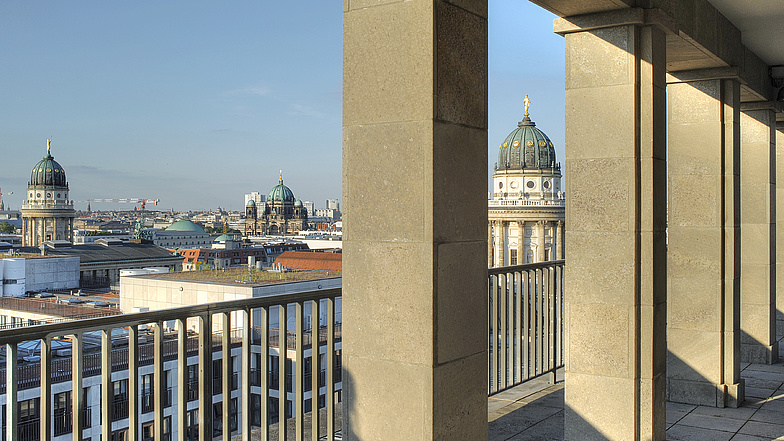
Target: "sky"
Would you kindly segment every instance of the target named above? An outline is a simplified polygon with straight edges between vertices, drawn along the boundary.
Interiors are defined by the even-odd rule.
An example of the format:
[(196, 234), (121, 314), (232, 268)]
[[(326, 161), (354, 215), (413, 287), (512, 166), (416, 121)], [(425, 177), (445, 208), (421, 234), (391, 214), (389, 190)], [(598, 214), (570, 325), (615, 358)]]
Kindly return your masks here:
[[(296, 197), (322, 208), (328, 198), (341, 199), (342, 127), (342, 2), (314, 0), (296, 2), (175, 0), (122, 2), (2, 0), (0, 8), (0, 190), (15, 194), (2, 197), (9, 208), (20, 209), (32, 167), (46, 154), (46, 139), (52, 138), (52, 154), (66, 172), (74, 201), (98, 198), (159, 198), (158, 209), (174, 210), (243, 209), (244, 195), (255, 190), (266, 194), (277, 183), (279, 170)], [(562, 38), (552, 33), (553, 15), (524, 0), (490, 0), (488, 178), (496, 160), (498, 145), (522, 118), (524, 95), (529, 94), (531, 117), (556, 145), (558, 160), (563, 161), (564, 115), (564, 59)], [(94, 203), (92, 209), (129, 209), (131, 205)], [(86, 209), (87, 202), (76, 202), (76, 209)]]

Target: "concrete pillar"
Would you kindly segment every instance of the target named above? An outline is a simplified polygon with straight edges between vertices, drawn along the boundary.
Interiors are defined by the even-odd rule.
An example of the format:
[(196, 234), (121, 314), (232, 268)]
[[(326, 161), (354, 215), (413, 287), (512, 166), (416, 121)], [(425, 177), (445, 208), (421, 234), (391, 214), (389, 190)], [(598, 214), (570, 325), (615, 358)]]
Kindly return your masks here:
[(740, 85), (736, 78), (710, 78), (712, 71), (690, 72), (687, 79), (669, 76), (669, 195), (668, 314), (667, 343), (668, 349), (667, 394), (669, 401), (719, 407), (737, 407), (744, 399), (743, 381), (740, 377), (740, 288), (739, 219)]
[(525, 236), (525, 222), (519, 220), (517, 223), (518, 232), (517, 253), (517, 265), (525, 263), (525, 248), (524, 244)]
[(500, 267), (504, 266), (505, 248), (506, 248), (505, 243), (506, 236), (505, 227), (505, 221), (495, 221), (495, 266)]
[[(778, 220), (776, 224), (776, 236), (783, 239), (776, 243), (776, 268), (777, 280), (780, 281), (776, 286), (776, 294), (777, 314), (776, 331), (777, 341), (784, 336), (784, 190), (777, 190), (776, 195), (776, 219)], [(778, 165), (776, 168), (776, 176), (777, 182), (784, 182), (784, 122), (777, 122), (776, 127), (776, 162)]]
[(743, 362), (772, 363), (778, 359), (778, 348), (775, 331), (776, 311), (776, 276), (775, 185), (776, 162), (775, 139), (775, 112), (772, 103), (743, 103), (741, 117), (741, 230), (741, 358)]
[(536, 262), (543, 262), (545, 259), (545, 233), (546, 235), (545, 225), (548, 223), (545, 221), (538, 221), (536, 225), (537, 229), (537, 239)]
[(493, 263), (493, 227), (492, 222), (488, 222), (487, 227), (488, 228), (487, 235), (487, 246), (488, 264), (488, 268), (492, 268), (494, 266)]
[[(350, 440), (487, 440), (488, 314), (486, 235), (487, 203), (487, 0), (461, 2), (459, 6), (443, 0), (412, 0), (403, 2), (344, 0), (343, 164), (344, 224), (343, 310), (345, 315), (343, 368), (344, 438)], [(461, 176), (461, 185), (454, 186), (454, 176)]]
[(665, 440), (666, 287), (666, 157), (665, 34), (660, 28), (646, 25), (643, 10), (631, 9), (618, 13), (558, 19), (553, 23), (555, 31), (565, 35), (566, 82), (566, 210), (569, 227), (565, 240), (570, 253), (565, 279), (565, 440)]

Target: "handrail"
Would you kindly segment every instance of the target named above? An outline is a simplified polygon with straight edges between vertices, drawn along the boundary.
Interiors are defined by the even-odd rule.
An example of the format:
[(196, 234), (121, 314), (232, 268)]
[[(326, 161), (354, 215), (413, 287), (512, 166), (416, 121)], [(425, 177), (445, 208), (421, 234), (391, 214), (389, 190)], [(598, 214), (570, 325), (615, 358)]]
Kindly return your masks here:
[(535, 263), (530, 263), (510, 266), (496, 267), (492, 267), (488, 269), (488, 276), (494, 275), (503, 274), (516, 271), (525, 270), (532, 270), (552, 267), (553, 266), (564, 266), (566, 260), (563, 259), (559, 260), (547, 261)]
[(8, 344), (72, 334), (76, 329), (80, 333), (169, 321), (182, 317), (193, 317), (266, 307), (312, 300), (341, 297), (342, 288), (329, 288), (327, 289), (307, 291), (277, 296), (257, 297), (158, 310), (84, 319), (61, 323), (34, 325), (29, 327), (0, 330), (0, 344)]

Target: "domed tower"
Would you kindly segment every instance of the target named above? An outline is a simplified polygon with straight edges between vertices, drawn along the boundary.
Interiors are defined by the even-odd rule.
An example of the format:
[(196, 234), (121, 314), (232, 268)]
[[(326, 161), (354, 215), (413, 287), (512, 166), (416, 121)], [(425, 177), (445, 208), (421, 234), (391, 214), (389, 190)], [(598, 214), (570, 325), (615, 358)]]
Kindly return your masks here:
[(245, 222), (245, 236), (258, 235), (257, 227), (258, 219), (257, 212), (257, 208), (254, 200), (249, 199), (246, 205)]
[(264, 217), (263, 233), (273, 235), (293, 233), (303, 229), (307, 226), (307, 214), (301, 203), (296, 207), (296, 200), (292, 191), (287, 186), (283, 184), (282, 170), (279, 179), (279, 184), (272, 188), (267, 196), (264, 213)]
[(561, 166), (557, 161), (553, 143), (543, 131), (537, 128), (529, 115), (530, 102), (526, 94), (524, 118), (500, 145), (498, 159), (494, 168), (492, 189), (488, 203), (489, 215), (489, 236), (493, 239), (488, 250), (490, 267), (538, 262), (563, 258), (563, 229), (565, 217), (565, 196), (561, 189)]
[(62, 240), (73, 241), (73, 220), (76, 215), (73, 205), (73, 201), (69, 199), (69, 188), (64, 169), (54, 158), (51, 154), (51, 141), (47, 140), (47, 155), (33, 167), (28, 185), (28, 198), (24, 202), (21, 210), (23, 222), (22, 230), (23, 236), (23, 246), (40, 246), (43, 242), (51, 240)]

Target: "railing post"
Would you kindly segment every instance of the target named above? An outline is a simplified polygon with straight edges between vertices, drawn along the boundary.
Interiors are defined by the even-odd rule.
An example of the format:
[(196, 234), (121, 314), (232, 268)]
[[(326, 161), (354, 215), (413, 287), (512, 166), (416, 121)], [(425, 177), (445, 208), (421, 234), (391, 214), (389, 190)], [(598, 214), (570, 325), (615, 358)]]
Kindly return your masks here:
[(320, 355), (320, 300), (311, 301), (311, 333), (312, 337), (311, 342), (311, 435), (312, 441), (318, 441), (319, 433), (319, 407), (320, 389), (319, 385), (320, 369), (320, 362), (319, 364)]
[(138, 326), (134, 325), (128, 328), (129, 332), (128, 351), (128, 376), (129, 418), (128, 437), (129, 441), (137, 441), (141, 438), (139, 432), (139, 384), (138, 371), (140, 354), (139, 349), (139, 333)]
[(213, 414), (212, 403), (213, 399), (212, 376), (212, 366), (213, 362), (212, 347), (212, 314), (209, 312), (199, 316), (199, 423), (199, 440), (209, 440), (213, 439)]
[(260, 309), (260, 320), (259, 324), (260, 330), (260, 361), (261, 365), (256, 367), (260, 373), (260, 387), (261, 391), (260, 398), (260, 420), (261, 424), (260, 433), (260, 441), (269, 441), (269, 343), (269, 312), (267, 306)]
[(17, 405), (18, 373), (17, 369), (18, 349), (16, 343), (10, 343), (6, 345), (6, 420), (6, 440), (15, 440), (19, 439), (18, 434), (18, 409)]
[(326, 425), (327, 428), (326, 441), (333, 441), (335, 429), (334, 398), (334, 367), (335, 347), (334, 328), (335, 330), (334, 307), (335, 299), (331, 297), (326, 299), (327, 313), (326, 311), (327, 323), (327, 343), (325, 357), (326, 364), (325, 401), (327, 413), (326, 418), (327, 418)]
[(165, 385), (164, 357), (163, 322), (156, 322), (154, 330), (154, 384), (153, 388), (154, 410), (154, 433), (155, 439), (163, 439), (164, 426), (163, 421), (164, 405), (163, 397), (166, 392), (164, 387)]
[(187, 424), (186, 419), (188, 399), (187, 398), (187, 383), (188, 367), (187, 363), (188, 355), (187, 344), (188, 340), (187, 327), (187, 318), (182, 318), (177, 320), (178, 334), (177, 346), (178, 350), (177, 369), (177, 435), (178, 441), (185, 441), (187, 433)]
[(231, 435), (230, 421), (231, 387), (231, 378), (232, 374), (231, 363), (231, 341), (230, 337), (231, 323), (230, 318), (231, 314), (227, 312), (220, 313), (222, 331), (221, 336), (221, 351), (222, 355), (221, 359), (222, 383), (222, 437), (224, 441), (230, 441)]
[(81, 332), (71, 336), (72, 350), (71, 349), (72, 365), (72, 390), (71, 394), (72, 428), (72, 439), (75, 441), (82, 441), (83, 420), (82, 411), (83, 401), (82, 403), (83, 373), (83, 340)]
[(49, 337), (41, 339), (40, 354), (40, 372), (41, 376), (40, 383), (40, 411), (39, 415), (40, 421), (40, 441), (47, 441), (51, 439), (52, 400), (51, 391), (51, 341)]
[[(242, 434), (242, 441), (251, 441), (251, 419), (250, 412), (251, 390), (250, 384), (251, 356), (251, 328), (250, 324), (251, 318), (251, 309), (245, 309), (241, 311), (242, 315), (242, 329), (241, 382), (241, 411), (242, 417), (240, 430)], [(261, 399), (266, 399), (265, 395), (262, 390)], [(264, 345), (264, 340), (260, 345)]]
[(102, 404), (101, 409), (102, 439), (111, 440), (112, 411), (114, 407), (112, 391), (113, 391), (113, 385), (111, 380), (112, 370), (111, 358), (112, 342), (111, 340), (112, 328), (102, 330), (101, 369), (102, 376), (101, 391), (101, 398)]
[(295, 337), (296, 341), (295, 350), (295, 372), (296, 376), (295, 381), (295, 433), (296, 441), (304, 441), (304, 408), (303, 404), (304, 400), (304, 365), (303, 332), (303, 323), (304, 307), (302, 301), (297, 301), (295, 311), (296, 326)]
[(279, 336), (278, 340), (279, 348), (279, 354), (278, 361), (279, 365), (278, 392), (279, 396), (278, 401), (278, 427), (279, 441), (285, 441), (287, 433), (286, 414), (287, 388), (286, 390), (286, 370), (287, 348), (287, 309), (287, 304), (279, 305)]

